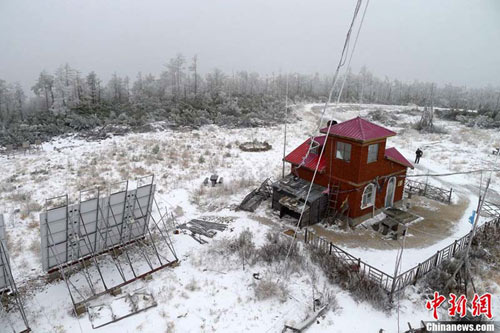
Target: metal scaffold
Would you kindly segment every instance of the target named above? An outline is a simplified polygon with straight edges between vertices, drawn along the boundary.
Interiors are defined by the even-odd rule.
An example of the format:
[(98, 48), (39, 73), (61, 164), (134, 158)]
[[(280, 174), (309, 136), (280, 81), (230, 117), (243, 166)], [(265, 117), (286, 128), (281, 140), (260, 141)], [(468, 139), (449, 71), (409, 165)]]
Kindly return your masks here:
[[(177, 257), (166, 228), (165, 215), (158, 212), (156, 219), (153, 213), (153, 202), (158, 209), (154, 194), (155, 190), (154, 175), (137, 179), (137, 185), (132, 190), (129, 181), (118, 184), (119, 190), (114, 192), (110, 189), (107, 196), (102, 196), (100, 189), (82, 191), (76, 204), (69, 204), (67, 195), (62, 197), (47, 200), (46, 209), (41, 215), (42, 258), (44, 269), (52, 276), (63, 280), (68, 290), (76, 316), (88, 312), (91, 321), (97, 317), (89, 312), (89, 307), (96, 308), (90, 302), (107, 294), (115, 296), (121, 293), (121, 288), (139, 279), (145, 279), (152, 273), (177, 263)], [(132, 302), (135, 298), (130, 295), (125, 298), (131, 305), (131, 312), (122, 317), (113, 316), (110, 322), (93, 325), (97, 328), (145, 310)], [(57, 203), (51, 206), (50, 202)]]

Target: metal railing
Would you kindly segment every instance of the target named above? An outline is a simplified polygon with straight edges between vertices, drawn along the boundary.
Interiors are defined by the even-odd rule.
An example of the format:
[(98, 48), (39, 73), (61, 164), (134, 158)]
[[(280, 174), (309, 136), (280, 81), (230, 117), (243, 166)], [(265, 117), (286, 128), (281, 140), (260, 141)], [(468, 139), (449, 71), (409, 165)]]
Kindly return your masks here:
[(375, 283), (390, 293), (393, 283), (393, 277), (356, 257), (352, 255), (328, 241), (306, 230), (304, 236), (305, 243), (312, 246), (326, 254), (333, 255), (344, 265), (349, 269), (357, 272), (369, 280)]
[[(339, 261), (349, 269), (358, 272), (367, 279), (377, 284), (391, 295), (399, 291), (403, 290), (410, 285), (414, 285), (418, 280), (440, 265), (445, 261), (455, 257), (459, 257), (463, 252), (467, 246), (469, 239), (472, 235), (472, 231), (466, 235), (456, 240), (451, 244), (440, 250), (426, 260), (414, 267), (394, 277), (372, 266), (342, 249), (330, 242), (306, 230), (304, 237), (305, 243), (316, 248), (324, 253), (335, 256)], [(492, 227), (496, 229), (500, 228), (500, 215), (495, 218), (477, 227), (476, 233), (486, 233), (490, 232)]]
[(447, 203), (451, 203), (451, 198), (453, 190), (452, 187), (448, 190), (432, 185), (412, 180), (406, 179), (405, 186), (405, 191), (408, 193), (424, 196), (428, 198), (436, 200)]
[(495, 203), (487, 201), (484, 201), (483, 206), (481, 211), (481, 215), (483, 216), (490, 217), (500, 216), (500, 204)]
[[(393, 293), (402, 290), (411, 284), (415, 284), (418, 280), (430, 272), (430, 271), (439, 266), (445, 261), (455, 257), (459, 257), (466, 248), (470, 237), (472, 236), (472, 231), (449, 245), (438, 251), (432, 256), (423, 262), (397, 276), (394, 280)], [(500, 228), (500, 216), (494, 219), (484, 223), (477, 227), (476, 234), (481, 233), (489, 232), (491, 228)]]

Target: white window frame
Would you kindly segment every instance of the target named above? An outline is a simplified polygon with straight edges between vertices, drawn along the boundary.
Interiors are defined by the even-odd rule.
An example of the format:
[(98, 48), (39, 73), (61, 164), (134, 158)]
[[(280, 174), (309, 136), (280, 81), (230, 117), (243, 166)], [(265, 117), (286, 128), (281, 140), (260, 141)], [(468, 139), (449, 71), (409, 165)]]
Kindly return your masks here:
[(318, 155), (319, 155), (321, 146), (319, 142), (315, 141), (313, 141), (310, 148), (310, 152), (315, 154)]
[[(375, 185), (370, 183), (364, 189), (361, 202), (361, 209), (365, 209), (374, 205), (376, 193), (376, 189)], [(367, 196), (367, 192), (370, 188), (371, 190), (371, 198), (370, 202), (365, 203), (366, 199), (364, 198)]]
[[(336, 151), (335, 155), (336, 159), (344, 160), (346, 162), (350, 162), (351, 158), (352, 146), (351, 144), (339, 141), (337, 141), (336, 144)], [(348, 151), (348, 157), (346, 158), (347, 153)]]
[[(370, 163), (376, 162), (378, 159), (378, 155), (379, 145), (377, 142), (376, 144), (372, 144), (368, 146), (368, 153), (367, 160), (367, 164)], [(375, 152), (371, 151), (371, 149), (375, 149)]]
[[(396, 177), (391, 177), (388, 182), (387, 185), (386, 189), (386, 193), (384, 202), (384, 206), (387, 207), (392, 207), (394, 204), (395, 193), (397, 188), (397, 184)], [(390, 199), (391, 205), (389, 206), (387, 206), (387, 202), (389, 193), (389, 187), (392, 183), (393, 184), (393, 188)]]

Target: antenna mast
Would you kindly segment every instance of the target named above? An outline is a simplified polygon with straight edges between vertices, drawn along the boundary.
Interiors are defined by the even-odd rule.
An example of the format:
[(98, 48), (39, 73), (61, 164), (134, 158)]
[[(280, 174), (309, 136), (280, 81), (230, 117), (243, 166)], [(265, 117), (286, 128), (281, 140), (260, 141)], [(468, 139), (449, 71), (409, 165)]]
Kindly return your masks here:
[(285, 176), (285, 164), (286, 148), (287, 128), (288, 105), (288, 74), (287, 72), (286, 79), (286, 87), (285, 106), (285, 110), (284, 129), (284, 136), (283, 155), (282, 178), (286, 177)]

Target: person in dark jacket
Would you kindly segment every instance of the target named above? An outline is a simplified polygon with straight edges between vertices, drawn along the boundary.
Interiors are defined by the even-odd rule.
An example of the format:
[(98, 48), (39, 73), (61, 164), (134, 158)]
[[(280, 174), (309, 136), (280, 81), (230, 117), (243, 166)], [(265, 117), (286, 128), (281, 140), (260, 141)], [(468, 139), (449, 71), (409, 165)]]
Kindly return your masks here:
[(416, 153), (415, 163), (418, 164), (419, 164), (420, 158), (422, 157), (423, 153), (423, 151), (419, 148), (418, 148), (415, 153)]

